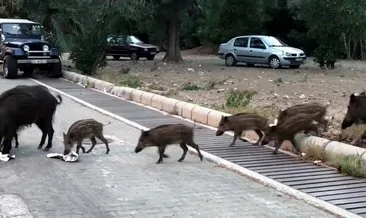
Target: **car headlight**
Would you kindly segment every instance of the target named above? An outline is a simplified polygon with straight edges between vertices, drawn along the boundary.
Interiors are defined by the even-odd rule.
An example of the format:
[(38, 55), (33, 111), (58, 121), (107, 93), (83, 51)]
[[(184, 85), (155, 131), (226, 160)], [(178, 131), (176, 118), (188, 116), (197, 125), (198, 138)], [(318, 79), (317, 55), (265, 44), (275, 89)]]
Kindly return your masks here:
[(148, 51), (147, 47), (146, 49), (145, 47), (144, 51)]
[(30, 49), (28, 45), (24, 45), (23, 47), (24, 51), (28, 52)]
[(284, 54), (287, 56), (291, 56), (291, 54), (287, 52)]
[(48, 50), (49, 52), (49, 46), (45, 45), (43, 45), (43, 51), (47, 52)]

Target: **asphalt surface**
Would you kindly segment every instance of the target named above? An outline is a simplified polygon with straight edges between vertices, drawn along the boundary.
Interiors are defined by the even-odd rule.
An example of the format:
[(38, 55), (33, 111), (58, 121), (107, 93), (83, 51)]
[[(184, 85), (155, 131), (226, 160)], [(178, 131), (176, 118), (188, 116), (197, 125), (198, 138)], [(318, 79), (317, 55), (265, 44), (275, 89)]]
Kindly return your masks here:
[[(334, 217), (319, 209), (311, 206), (303, 202), (282, 194), (240, 175), (206, 161), (201, 162), (197, 156), (188, 154), (184, 162), (177, 162), (182, 153), (181, 149), (177, 146), (168, 147), (166, 152), (171, 158), (164, 159), (164, 163), (159, 165), (155, 164), (158, 158), (157, 150), (153, 148), (147, 149), (136, 155), (133, 151), (141, 130), (135, 129), (121, 122), (85, 107), (63, 96), (63, 103), (57, 107), (54, 122), (55, 135), (50, 153), (63, 153), (62, 135), (72, 123), (80, 119), (93, 118), (103, 123), (113, 122), (103, 128), (105, 136), (111, 140), (109, 155), (105, 154), (105, 145), (99, 143), (91, 154), (81, 154), (77, 163), (66, 163), (57, 159), (50, 159), (46, 157), (47, 152), (37, 150), (37, 146), (41, 137), (41, 132), (35, 125), (19, 133), (19, 149), (13, 148), (12, 152), (16, 155), (16, 159), (8, 162), (0, 162), (0, 217), (126, 217), (269, 217), (273, 218), (298, 217)], [(21, 84), (36, 84), (26, 79), (9, 80), (0, 79), (0, 92)], [(87, 150), (90, 145), (89, 141), (85, 139), (84, 144)]]

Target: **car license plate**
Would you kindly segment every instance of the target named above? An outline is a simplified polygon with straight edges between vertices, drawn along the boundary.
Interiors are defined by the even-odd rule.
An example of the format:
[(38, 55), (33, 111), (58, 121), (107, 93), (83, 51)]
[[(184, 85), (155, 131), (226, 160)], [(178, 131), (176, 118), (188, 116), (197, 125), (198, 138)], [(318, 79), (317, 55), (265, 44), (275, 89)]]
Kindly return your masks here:
[(46, 64), (47, 62), (47, 60), (31, 60), (31, 63), (34, 64)]
[(296, 61), (302, 61), (304, 59), (300, 58), (296, 58)]
[(156, 54), (156, 52), (150, 52), (150, 54)]

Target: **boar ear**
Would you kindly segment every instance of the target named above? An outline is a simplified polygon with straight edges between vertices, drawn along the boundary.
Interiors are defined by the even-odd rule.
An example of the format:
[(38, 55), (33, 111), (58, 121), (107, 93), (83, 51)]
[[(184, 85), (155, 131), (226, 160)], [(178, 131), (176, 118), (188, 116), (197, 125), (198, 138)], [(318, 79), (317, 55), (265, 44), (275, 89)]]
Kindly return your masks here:
[(149, 131), (143, 131), (142, 134), (144, 136), (148, 136), (149, 135)]
[(349, 103), (354, 103), (356, 101), (356, 97), (354, 93), (350, 95), (350, 99)]
[(66, 135), (63, 131), (63, 138), (66, 138)]
[(221, 118), (225, 121), (228, 121), (228, 116), (223, 116), (223, 118)]

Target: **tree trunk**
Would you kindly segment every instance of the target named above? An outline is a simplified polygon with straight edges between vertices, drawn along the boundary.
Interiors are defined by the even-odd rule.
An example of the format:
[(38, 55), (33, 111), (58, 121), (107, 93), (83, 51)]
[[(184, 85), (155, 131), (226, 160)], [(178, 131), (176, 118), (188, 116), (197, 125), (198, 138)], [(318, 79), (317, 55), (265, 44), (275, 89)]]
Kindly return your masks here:
[(169, 22), (168, 20), (168, 37), (167, 50), (165, 55), (163, 59), (163, 61), (170, 62), (182, 62), (183, 60), (181, 53), (180, 46), (180, 39), (179, 41), (180, 35), (180, 13), (179, 9), (177, 9), (172, 12)]

